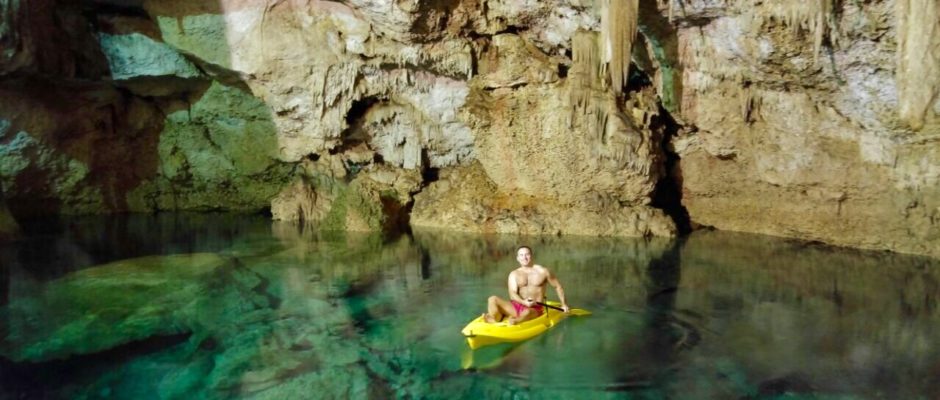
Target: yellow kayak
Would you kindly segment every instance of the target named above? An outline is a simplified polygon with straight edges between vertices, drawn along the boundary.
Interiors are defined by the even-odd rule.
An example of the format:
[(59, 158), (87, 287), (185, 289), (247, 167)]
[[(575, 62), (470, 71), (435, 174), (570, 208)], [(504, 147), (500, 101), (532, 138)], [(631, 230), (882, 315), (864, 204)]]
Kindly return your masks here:
[[(536, 336), (549, 329), (566, 317), (571, 315), (578, 316), (591, 315), (589, 311), (578, 309), (571, 309), (568, 314), (545, 306), (545, 313), (536, 318), (513, 325), (509, 325), (505, 321), (496, 323), (487, 323), (482, 315), (472, 321), (462, 329), (462, 333), (466, 338), (471, 349), (475, 349), (492, 344), (524, 341)], [(560, 307), (560, 303), (548, 301), (548, 306)]]

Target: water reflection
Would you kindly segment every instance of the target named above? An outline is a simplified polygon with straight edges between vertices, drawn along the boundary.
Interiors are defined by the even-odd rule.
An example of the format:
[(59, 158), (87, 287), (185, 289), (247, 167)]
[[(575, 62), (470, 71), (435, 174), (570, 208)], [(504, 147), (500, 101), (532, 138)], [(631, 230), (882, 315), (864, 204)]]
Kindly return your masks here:
[[(0, 312), (0, 397), (166, 397), (264, 397), (379, 398), (528, 397), (573, 398), (754, 398), (801, 393), (813, 396), (931, 398), (940, 394), (935, 378), (940, 372), (937, 296), (940, 266), (934, 259), (842, 249), (758, 236), (702, 231), (682, 241), (602, 238), (485, 236), (423, 230), (398, 238), (352, 233), (324, 233), (254, 217), (168, 215), (59, 225), (56, 229), (35, 229), (30, 237), (0, 249), (3, 303)], [(536, 261), (552, 269), (563, 282), (571, 305), (595, 312), (590, 318), (569, 318), (544, 335), (515, 346), (497, 346), (469, 354), (459, 330), (471, 318), (484, 311), (486, 296), (505, 293), (505, 277), (516, 265), (513, 254), (520, 243), (533, 247)], [(37, 254), (41, 242), (60, 242), (43, 255)]]
[(261, 215), (188, 213), (164, 213), (155, 215), (134, 214), (103, 217), (95, 216), (71, 216), (47, 217), (23, 221), (24, 238), (13, 242), (0, 243), (0, 258), (10, 270), (18, 269), (40, 281), (50, 280), (81, 269), (123, 259), (148, 255), (179, 254), (222, 251), (240, 249), (239, 243), (253, 242), (257, 245), (265, 244), (258, 235), (270, 236), (270, 219)]

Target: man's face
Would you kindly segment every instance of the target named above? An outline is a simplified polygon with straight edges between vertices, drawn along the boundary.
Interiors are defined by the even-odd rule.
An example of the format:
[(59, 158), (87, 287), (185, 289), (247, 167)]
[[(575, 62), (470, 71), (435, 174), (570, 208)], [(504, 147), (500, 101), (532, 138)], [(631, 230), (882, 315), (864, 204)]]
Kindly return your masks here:
[(531, 252), (528, 248), (522, 248), (517, 251), (517, 260), (521, 265), (526, 266), (530, 265), (532, 257)]

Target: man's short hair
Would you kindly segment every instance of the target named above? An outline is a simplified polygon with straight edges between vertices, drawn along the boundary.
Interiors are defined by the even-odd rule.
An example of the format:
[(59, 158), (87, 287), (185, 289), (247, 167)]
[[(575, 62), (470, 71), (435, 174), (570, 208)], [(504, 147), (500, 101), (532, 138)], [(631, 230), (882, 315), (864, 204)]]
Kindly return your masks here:
[(526, 245), (522, 245), (517, 248), (516, 252), (518, 255), (519, 250), (524, 249), (528, 249), (531, 256), (532, 254), (533, 256), (533, 252), (531, 248), (532, 247), (530, 247)]

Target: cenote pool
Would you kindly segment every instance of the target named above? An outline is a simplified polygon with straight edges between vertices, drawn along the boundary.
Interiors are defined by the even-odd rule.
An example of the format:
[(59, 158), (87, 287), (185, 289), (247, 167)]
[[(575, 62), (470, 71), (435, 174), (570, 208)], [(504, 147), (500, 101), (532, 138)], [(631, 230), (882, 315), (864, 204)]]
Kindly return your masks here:
[[(492, 236), (423, 231), (394, 238), (352, 234), (321, 234), (289, 224), (273, 224), (264, 216), (165, 214), (154, 216), (100, 217), (23, 222), (28, 237), (0, 248), (0, 398), (220, 399), (225, 398), (293, 399), (297, 398), (682, 399), (814, 398), (825, 399), (940, 399), (940, 264), (937, 260), (889, 253), (860, 251), (754, 235), (699, 231), (681, 240)], [(505, 295), (506, 274), (515, 267), (514, 250), (519, 243), (533, 246), (536, 262), (552, 268), (563, 283), (572, 306), (594, 311), (594, 316), (568, 319), (544, 335), (515, 346), (501, 345), (470, 352), (459, 332), (465, 323), (483, 311), (487, 295)]]

